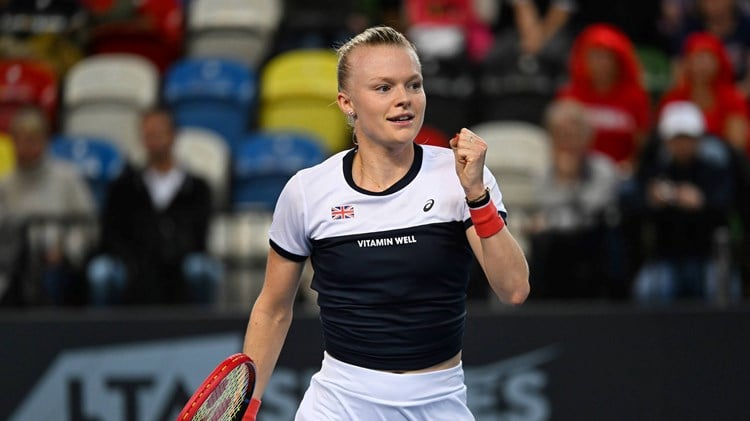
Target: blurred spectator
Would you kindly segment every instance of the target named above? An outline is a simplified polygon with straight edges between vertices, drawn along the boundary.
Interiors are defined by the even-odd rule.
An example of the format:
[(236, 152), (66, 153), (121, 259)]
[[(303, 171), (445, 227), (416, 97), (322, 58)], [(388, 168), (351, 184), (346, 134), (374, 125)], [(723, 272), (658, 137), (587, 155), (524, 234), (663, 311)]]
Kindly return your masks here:
[(166, 109), (153, 109), (144, 113), (141, 122), (142, 139), (147, 155), (147, 163), (144, 169), (129, 168), (111, 184), (104, 205), (101, 226), (101, 253), (90, 262), (88, 269), (90, 300), (94, 305), (125, 304), (164, 304), (195, 303), (208, 304), (213, 301), (222, 270), (220, 263), (206, 254), (207, 235), (211, 205), (210, 191), (206, 182), (177, 166), (172, 151), (175, 138), (174, 120)]
[(516, 0), (500, 1), (500, 17), (493, 29), (496, 34), (494, 43), (478, 67), (478, 100), (484, 103), (478, 108), (477, 117), (480, 122), (499, 119), (524, 121), (538, 125), (542, 124), (544, 109), (567, 78), (566, 64), (574, 32), (569, 24), (571, 15), (575, 10), (575, 1), (559, 0), (546, 1)]
[[(14, 171), (0, 182), (0, 223), (7, 225), (24, 225), (30, 221), (44, 219), (56, 224), (64, 224), (66, 218), (79, 217), (94, 217), (95, 203), (85, 181), (73, 166), (52, 157), (48, 154), (48, 122), (43, 112), (36, 108), (23, 108), (16, 113), (11, 122), (10, 133), (14, 146), (16, 164)], [(73, 279), (72, 270), (63, 252), (62, 238), (59, 234), (60, 230), (52, 229), (43, 243), (36, 246), (40, 249), (33, 250), (33, 264), (39, 263), (42, 267), (41, 285), (36, 285), (37, 281), (33, 279), (24, 279), (25, 284), (13, 286), (23, 289), (15, 291), (20, 301), (32, 303), (66, 304), (70, 302)]]
[(749, 132), (748, 105), (733, 83), (731, 63), (724, 47), (719, 39), (707, 32), (692, 33), (685, 41), (682, 57), (683, 63), (680, 67), (681, 72), (675, 86), (665, 93), (660, 104), (660, 108), (674, 101), (691, 101), (698, 105), (703, 113), (707, 133), (723, 139), (740, 151), (746, 151)]
[(741, 8), (736, 0), (695, 0), (683, 18), (680, 29), (673, 39), (672, 54), (677, 57), (688, 35), (698, 32), (707, 32), (720, 39), (725, 48), (731, 64), (733, 78), (745, 97), (750, 93), (750, 74), (747, 69), (750, 62), (750, 14)]
[(630, 172), (642, 143), (650, 127), (650, 100), (642, 82), (641, 69), (631, 42), (621, 30), (608, 24), (592, 24), (580, 33), (574, 42), (569, 61), (570, 82), (559, 90), (558, 97), (573, 99), (581, 102), (586, 107), (586, 114), (594, 130), (592, 149), (603, 153), (613, 159), (625, 174)]
[(500, 13), (501, 19), (496, 29), (500, 38), (511, 36), (517, 42), (518, 48), (522, 54), (537, 55), (545, 49), (551, 41), (558, 41), (556, 45), (568, 45), (573, 33), (569, 25), (572, 16), (575, 12), (577, 7), (577, 0), (504, 0), (504, 7)]
[(616, 165), (606, 156), (589, 149), (593, 130), (586, 120), (584, 107), (577, 102), (566, 100), (552, 102), (547, 109), (545, 117), (546, 128), (550, 136), (552, 165), (538, 189), (539, 211), (532, 217), (530, 265), (534, 287), (534, 296), (544, 298), (591, 298), (614, 294), (612, 255), (615, 251), (607, 240), (611, 234), (606, 220), (616, 204), (616, 193), (620, 179)]
[[(635, 177), (635, 191), (628, 202), (640, 210), (642, 219), (651, 235), (640, 245), (648, 250), (647, 258), (636, 277), (633, 290), (634, 298), (640, 302), (667, 302), (680, 298), (715, 298), (720, 285), (729, 285), (729, 293), (736, 298), (740, 296), (741, 286), (736, 271), (720, 267), (715, 260), (717, 235), (724, 232), (735, 193), (731, 165), (730, 150), (725, 144), (706, 134), (704, 117), (698, 106), (686, 100), (667, 104), (661, 112), (658, 128), (658, 135), (649, 145), (650, 152)], [(729, 249), (717, 250), (726, 256)]]

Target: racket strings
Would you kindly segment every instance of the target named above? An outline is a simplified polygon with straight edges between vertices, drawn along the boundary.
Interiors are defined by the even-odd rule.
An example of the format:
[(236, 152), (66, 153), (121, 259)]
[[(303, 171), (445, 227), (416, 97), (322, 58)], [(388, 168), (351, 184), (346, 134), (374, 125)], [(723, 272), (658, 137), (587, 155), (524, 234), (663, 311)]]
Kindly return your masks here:
[(245, 364), (241, 364), (224, 377), (216, 386), (201, 406), (196, 412), (192, 420), (228, 421), (233, 420), (242, 406), (245, 394), (250, 378), (250, 370)]

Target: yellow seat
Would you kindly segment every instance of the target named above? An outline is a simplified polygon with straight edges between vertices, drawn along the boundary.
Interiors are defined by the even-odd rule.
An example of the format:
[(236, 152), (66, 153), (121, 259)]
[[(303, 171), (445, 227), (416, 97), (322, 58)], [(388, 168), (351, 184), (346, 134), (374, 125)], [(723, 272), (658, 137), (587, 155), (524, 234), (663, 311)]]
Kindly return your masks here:
[(261, 72), (260, 91), (259, 128), (268, 131), (300, 131), (313, 136), (319, 140), (329, 153), (335, 153), (351, 146), (350, 133), (345, 117), (336, 104), (337, 88), (336, 72), (337, 58), (333, 50), (299, 49), (279, 54), (268, 61)]
[(0, 133), (0, 179), (2, 179), (12, 172), (15, 167), (15, 156), (11, 139), (9, 136), (3, 133)]

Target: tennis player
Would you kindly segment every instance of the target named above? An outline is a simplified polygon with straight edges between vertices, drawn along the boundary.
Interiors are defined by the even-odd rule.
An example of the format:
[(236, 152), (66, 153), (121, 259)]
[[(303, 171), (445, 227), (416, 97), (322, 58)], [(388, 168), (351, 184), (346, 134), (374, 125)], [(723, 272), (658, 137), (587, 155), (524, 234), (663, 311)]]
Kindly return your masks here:
[(319, 165), (301, 171), (289, 180), (278, 201), (269, 233), (270, 245), (264, 286), (251, 312), (243, 351), (254, 359), (258, 370), (254, 398), (245, 420), (255, 419), (264, 388), (270, 378), (291, 323), (293, 306), (304, 262), (310, 257), (314, 272), (312, 287), (317, 291), (325, 350), (320, 371), (313, 376), (296, 415), (296, 421), (345, 420), (474, 420), (467, 406), (461, 354), (466, 312), (466, 291), (473, 255), (477, 257), (496, 295), (504, 303), (521, 304), (529, 294), (528, 269), (524, 254), (505, 225), (505, 211), (497, 182), (484, 163), (487, 144), (473, 132), (463, 128), (450, 142), (451, 149), (416, 144), (414, 140), (422, 125), (426, 104), (419, 59), (413, 45), (400, 33), (389, 27), (369, 28), (339, 48), (337, 103), (353, 127), (354, 148), (336, 154)]

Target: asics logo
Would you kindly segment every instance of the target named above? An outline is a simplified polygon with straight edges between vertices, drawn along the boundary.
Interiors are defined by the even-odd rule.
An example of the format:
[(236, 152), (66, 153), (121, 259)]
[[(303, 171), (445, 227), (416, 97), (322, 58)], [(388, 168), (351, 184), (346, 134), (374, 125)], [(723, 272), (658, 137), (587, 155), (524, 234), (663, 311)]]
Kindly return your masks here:
[(424, 212), (427, 212), (431, 210), (434, 204), (434, 199), (429, 199), (424, 206), (423, 209)]

